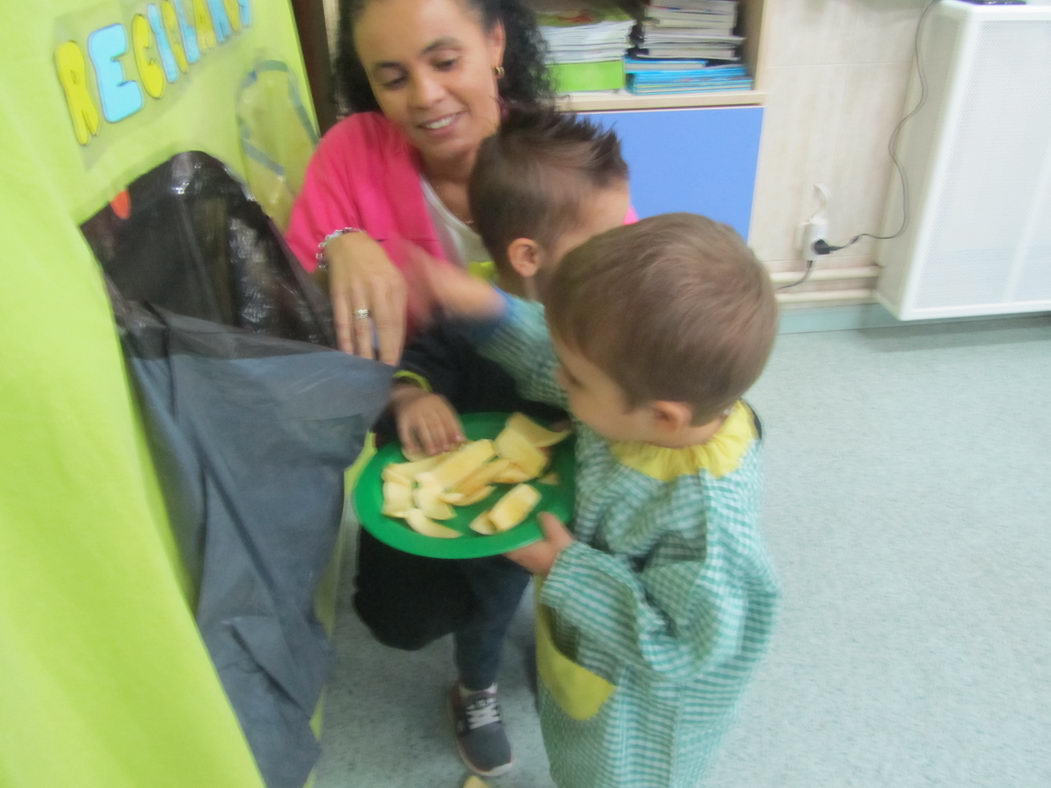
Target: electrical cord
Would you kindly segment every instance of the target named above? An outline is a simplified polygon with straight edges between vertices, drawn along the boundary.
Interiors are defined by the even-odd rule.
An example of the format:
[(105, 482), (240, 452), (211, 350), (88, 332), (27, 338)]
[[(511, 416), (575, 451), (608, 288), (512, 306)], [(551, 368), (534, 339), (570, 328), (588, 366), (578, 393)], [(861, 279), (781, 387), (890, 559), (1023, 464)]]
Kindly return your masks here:
[[(928, 100), (928, 85), (921, 58), (920, 43), (923, 24), (930, 10), (940, 0), (930, 0), (924, 9), (918, 21), (914, 41), (914, 59), (920, 84), (920, 95), (916, 104), (897, 124), (891, 134), (888, 145), (888, 152), (900, 179), (902, 194), (902, 219), (900, 227), (893, 234), (884, 236), (871, 233), (863, 233), (856, 235), (843, 245), (833, 245), (822, 239), (815, 241), (813, 251), (820, 255), (825, 255), (848, 247), (865, 237), (881, 240), (889, 240), (900, 236), (907, 230), (910, 220), (910, 199), (907, 175), (897, 155), (897, 145), (900, 134), (906, 122), (918, 113)], [(813, 262), (808, 261), (808, 274)]]
[[(928, 85), (921, 58), (920, 43), (923, 24), (930, 10), (940, 0), (929, 0), (918, 20), (914, 40), (914, 60), (920, 85), (920, 96), (915, 106), (898, 121), (890, 136), (888, 144), (888, 153), (899, 177), (902, 194), (902, 219), (900, 227), (893, 234), (884, 236), (868, 233), (858, 234), (842, 245), (833, 245), (822, 239), (815, 240), (812, 250), (816, 255), (821, 256), (850, 247), (861, 239), (867, 237), (879, 240), (889, 240), (900, 236), (907, 230), (910, 220), (910, 198), (907, 174), (897, 155), (897, 143), (905, 123), (919, 112), (929, 99)], [(778, 291), (793, 288), (807, 281), (813, 272), (814, 264), (814, 257), (808, 253), (804, 270), (799, 279), (776, 288)]]
[[(808, 280), (813, 270), (814, 262), (812, 257), (807, 257), (804, 271), (800, 278), (788, 284), (782, 285), (776, 288), (778, 291), (793, 288), (803, 283)], [(819, 242), (815, 242), (815, 247), (816, 247)]]

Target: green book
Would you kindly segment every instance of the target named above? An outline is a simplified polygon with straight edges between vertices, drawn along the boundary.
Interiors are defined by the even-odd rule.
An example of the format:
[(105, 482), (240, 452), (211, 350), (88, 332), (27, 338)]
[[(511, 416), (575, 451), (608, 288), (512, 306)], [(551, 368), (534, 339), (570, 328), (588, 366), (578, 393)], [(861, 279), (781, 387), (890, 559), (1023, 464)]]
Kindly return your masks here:
[(615, 90), (625, 87), (625, 75), (623, 58), (619, 59), (593, 62), (565, 63), (549, 63), (548, 69), (558, 93), (587, 91)]

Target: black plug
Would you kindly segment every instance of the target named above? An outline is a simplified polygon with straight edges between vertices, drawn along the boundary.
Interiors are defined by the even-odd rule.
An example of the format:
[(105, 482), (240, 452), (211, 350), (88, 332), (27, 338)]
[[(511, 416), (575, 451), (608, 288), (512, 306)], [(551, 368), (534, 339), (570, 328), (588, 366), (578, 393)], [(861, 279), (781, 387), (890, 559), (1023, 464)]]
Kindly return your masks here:
[(813, 248), (814, 252), (819, 255), (826, 255), (845, 247), (837, 246), (833, 246), (829, 244), (823, 239), (819, 239), (813, 243)]

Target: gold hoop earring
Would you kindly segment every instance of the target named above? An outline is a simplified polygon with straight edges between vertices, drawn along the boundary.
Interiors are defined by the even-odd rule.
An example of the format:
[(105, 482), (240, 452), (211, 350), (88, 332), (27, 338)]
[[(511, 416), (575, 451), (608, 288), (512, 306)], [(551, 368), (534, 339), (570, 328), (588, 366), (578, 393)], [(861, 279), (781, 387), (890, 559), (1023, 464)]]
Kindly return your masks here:
[(497, 79), (501, 79), (505, 74), (505, 68), (501, 65), (496, 65), (493, 70), (495, 75)]

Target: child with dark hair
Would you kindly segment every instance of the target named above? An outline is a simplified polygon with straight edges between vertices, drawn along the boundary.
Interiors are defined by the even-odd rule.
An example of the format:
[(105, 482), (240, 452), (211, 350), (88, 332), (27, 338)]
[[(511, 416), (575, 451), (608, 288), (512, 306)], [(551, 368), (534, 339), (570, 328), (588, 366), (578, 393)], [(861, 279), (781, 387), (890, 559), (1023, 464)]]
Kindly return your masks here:
[[(506, 290), (531, 298), (546, 290), (546, 280), (564, 253), (594, 235), (624, 222), (629, 211), (627, 173), (616, 136), (582, 120), (548, 110), (529, 108), (508, 111), (497, 134), (482, 142), (469, 186), (471, 213), (495, 265), (497, 280)], [(445, 634), (453, 634), (458, 680), (449, 697), (460, 753), (472, 770), (487, 776), (499, 775), (511, 765), (511, 751), (498, 710), (496, 687), (503, 641), (530, 574), (503, 557), (465, 560), (430, 559), (402, 553), (361, 532), (355, 609), (380, 641), (399, 648), (416, 649)], [(448, 449), (463, 439), (457, 412), (519, 411), (544, 420), (565, 418), (564, 410), (519, 397), (512, 379), (498, 365), (479, 356), (453, 325), (441, 320), (408, 345), (395, 377), (388, 414), (375, 426), (379, 443), (399, 437), (406, 448), (431, 454)]]
[(572, 532), (551, 515), (540, 515), (545, 538), (506, 555), (539, 577), (537, 639), (541, 721), (554, 779), (563, 788), (695, 786), (702, 776), (770, 636), (779, 592), (759, 531), (759, 424), (741, 398), (763, 369), (776, 335), (777, 307), (768, 274), (732, 229), (698, 216), (672, 213), (607, 231), (570, 252), (553, 273), (541, 305), (528, 303), (440, 266), (427, 270), (432, 294), (449, 312), (481, 322), (470, 329), (483, 355), (498, 362), (513, 375), (523, 396), (569, 408), (577, 431), (576, 507)]
[(491, 254), (504, 289), (537, 300), (559, 259), (567, 252), (598, 232), (623, 223), (623, 207), (627, 199), (628, 168), (622, 158), (618, 136), (574, 115), (543, 110), (513, 109), (507, 114), (504, 131), (482, 142), (467, 191), (477, 231)]

